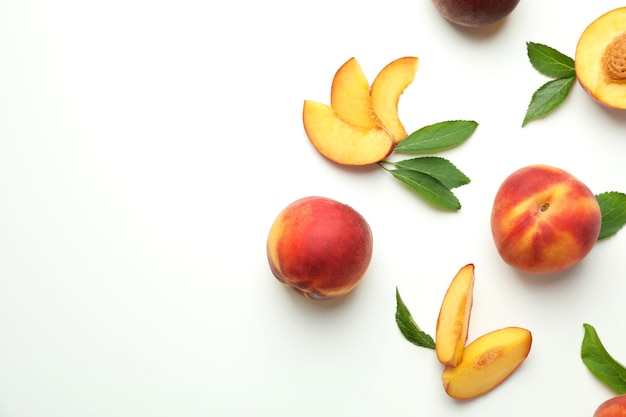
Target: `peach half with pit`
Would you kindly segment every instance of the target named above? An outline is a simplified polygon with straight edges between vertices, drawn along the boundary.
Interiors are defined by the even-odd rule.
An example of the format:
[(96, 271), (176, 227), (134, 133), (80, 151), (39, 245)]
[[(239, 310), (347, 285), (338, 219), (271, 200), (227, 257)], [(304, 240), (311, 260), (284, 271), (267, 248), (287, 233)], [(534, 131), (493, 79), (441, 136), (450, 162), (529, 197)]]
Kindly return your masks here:
[(552, 166), (544, 165), (530, 165), (517, 170), (506, 178), (496, 193), (491, 214), (491, 229), (496, 248), (502, 259), (508, 264), (520, 270), (537, 274), (555, 273), (570, 268), (582, 260), (591, 250), (597, 241), (602, 223), (602, 213), (596, 197), (584, 183), (568, 172)]
[(578, 41), (575, 52), (575, 69), (578, 82), (588, 94), (601, 104), (611, 108), (626, 109), (626, 7), (621, 7), (610, 11), (604, 14), (591, 23), (583, 32)]
[(363, 216), (350, 206), (329, 198), (318, 196), (310, 196), (296, 200), (285, 207), (275, 219), (270, 229), (266, 246), (268, 262), (273, 275), (282, 283), (309, 299), (316, 300), (329, 300), (348, 294), (360, 283), (368, 268), (373, 254), (373, 236), (369, 225)]

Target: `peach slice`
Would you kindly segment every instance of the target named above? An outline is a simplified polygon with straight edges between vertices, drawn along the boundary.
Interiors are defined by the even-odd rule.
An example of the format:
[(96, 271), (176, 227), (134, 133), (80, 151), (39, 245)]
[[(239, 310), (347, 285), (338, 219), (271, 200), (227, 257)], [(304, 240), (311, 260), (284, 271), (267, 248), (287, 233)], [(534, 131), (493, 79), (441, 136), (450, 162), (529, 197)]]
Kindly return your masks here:
[(398, 113), (398, 105), (400, 97), (406, 89), (413, 81), (418, 68), (418, 57), (403, 57), (393, 61), (384, 67), (379, 73), (371, 85), (370, 92), (372, 107), (375, 113), (383, 124), (391, 133), (397, 142), (404, 140), (407, 136), (407, 132), (400, 120)]
[(577, 79), (585, 91), (597, 101), (609, 107), (620, 109), (626, 109), (626, 6), (609, 11), (592, 22), (583, 32), (577, 44), (575, 54), (575, 67)]
[(460, 269), (451, 282), (449, 287), (444, 297), (438, 317), (436, 327), (436, 333), (435, 348), (438, 360), (446, 366), (455, 367), (460, 363), (463, 356), (463, 352), (468, 335), (470, 316), (473, 300), (474, 274), (474, 264), (468, 264)]
[(358, 127), (367, 128), (373, 128), (381, 124), (373, 109), (370, 97), (370, 90), (368, 81), (358, 61), (354, 58), (351, 58), (341, 66), (334, 76), (331, 88), (331, 106), (335, 111), (338, 117), (347, 123)]
[(532, 336), (529, 330), (518, 327), (506, 327), (483, 335), (468, 345), (464, 351), (462, 361), (455, 367), (446, 367), (442, 374), (442, 381), (446, 393), (453, 398), (463, 400), (475, 398), (490, 391), (507, 379), (521, 364), (529, 354), (532, 342)]
[(316, 149), (327, 158), (340, 164), (349, 165), (367, 165), (381, 161), (391, 153), (395, 145), (393, 138), (383, 127), (367, 128), (360, 128), (347, 123), (340, 119), (332, 108), (325, 104), (305, 99), (303, 109), (303, 118), (304, 128), (309, 139)]

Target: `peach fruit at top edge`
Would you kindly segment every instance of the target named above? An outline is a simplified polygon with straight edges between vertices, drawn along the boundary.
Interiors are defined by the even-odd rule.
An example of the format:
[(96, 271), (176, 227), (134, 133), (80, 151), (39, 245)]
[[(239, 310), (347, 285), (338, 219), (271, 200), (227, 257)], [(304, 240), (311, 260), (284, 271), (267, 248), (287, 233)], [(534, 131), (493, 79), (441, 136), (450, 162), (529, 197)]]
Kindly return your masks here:
[(358, 61), (353, 57), (343, 64), (336, 73), (332, 81), (330, 105), (340, 119), (353, 126), (371, 129), (376, 127), (380, 127), (381, 123), (374, 111), (371, 100), (369, 83)]
[(268, 236), (266, 250), (271, 271), (278, 280), (307, 298), (315, 300), (325, 300), (340, 297), (352, 291), (364, 276), (371, 260), (373, 249), (373, 239), (371, 229), (362, 215), (348, 205), (325, 197), (311, 196), (294, 201), (281, 211), (272, 225)]
[(486, 27), (494, 24), (502, 20), (512, 12), (518, 4), (520, 0), (432, 0), (432, 2), (441, 15), (451, 22), (458, 25), (473, 28)]
[(567, 269), (582, 260), (593, 248), (599, 235), (602, 219), (600, 207), (593, 193), (586, 185), (569, 173), (561, 169), (545, 165), (532, 165), (520, 169), (511, 174), (502, 184), (496, 194), (491, 215), (491, 229), (496, 248), (503, 260), (510, 265), (521, 270), (538, 274), (553, 273)]
[(592, 22), (583, 32), (577, 44), (575, 55), (575, 68), (578, 81), (585, 91), (598, 102), (611, 108), (626, 109), (626, 6), (609, 11)]
[(626, 394), (622, 394), (611, 398), (600, 404), (593, 414), (593, 417), (626, 417)]

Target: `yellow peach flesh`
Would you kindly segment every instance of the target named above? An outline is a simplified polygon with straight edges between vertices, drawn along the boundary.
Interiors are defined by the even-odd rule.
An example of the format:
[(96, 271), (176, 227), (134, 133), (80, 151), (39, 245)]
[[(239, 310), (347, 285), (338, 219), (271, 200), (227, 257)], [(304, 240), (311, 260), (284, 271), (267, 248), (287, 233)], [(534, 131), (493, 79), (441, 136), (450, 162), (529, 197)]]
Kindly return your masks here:
[(372, 128), (381, 125), (372, 107), (369, 91), (369, 83), (358, 61), (354, 58), (350, 58), (347, 62), (343, 64), (334, 76), (331, 88), (331, 101), (330, 105), (340, 119), (349, 124), (363, 128)]
[(457, 366), (461, 361), (468, 334), (470, 315), (473, 299), (474, 273), (474, 264), (469, 264), (460, 269), (452, 281), (444, 297), (438, 317), (436, 328), (436, 353), (439, 361), (447, 366)]
[(335, 162), (346, 165), (367, 165), (381, 161), (391, 153), (395, 145), (393, 138), (384, 128), (360, 128), (349, 124), (340, 119), (332, 108), (325, 104), (309, 100), (305, 100), (303, 108), (303, 121), (306, 134), (313, 145), (322, 155)]
[(413, 81), (418, 68), (418, 58), (414, 57), (402, 57), (390, 63), (381, 70), (375, 79), (370, 89), (371, 101), (374, 111), (382, 123), (391, 133), (398, 143), (407, 137), (407, 132), (404, 126), (399, 119), (398, 110), (399, 99), (406, 89)]
[(443, 372), (442, 377), (443, 386), (447, 394), (453, 398), (463, 400), (474, 398), (487, 393), (499, 385), (515, 371), (527, 357), (530, 351), (532, 340), (531, 334), (528, 330), (518, 327), (508, 327), (485, 334), (469, 344), (464, 351), (462, 361), (455, 367), (446, 367)]
[(626, 109), (626, 6), (611, 11), (601, 16), (593, 22), (585, 29), (578, 42), (575, 54), (575, 64), (576, 74), (580, 84), (591, 96), (599, 102), (613, 108)]

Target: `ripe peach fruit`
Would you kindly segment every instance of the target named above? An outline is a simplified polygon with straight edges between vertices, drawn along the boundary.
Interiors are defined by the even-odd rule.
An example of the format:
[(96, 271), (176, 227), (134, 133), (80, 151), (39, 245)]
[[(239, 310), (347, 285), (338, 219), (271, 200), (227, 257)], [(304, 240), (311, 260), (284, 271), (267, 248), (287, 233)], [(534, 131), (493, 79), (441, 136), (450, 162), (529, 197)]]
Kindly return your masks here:
[(516, 7), (520, 0), (432, 0), (432, 2), (443, 17), (458, 25), (475, 28), (488, 26), (496, 23), (500, 21), (510, 14)]
[(626, 6), (609, 11), (591, 23), (583, 32), (577, 44), (575, 55), (575, 67), (577, 79), (585, 91), (598, 102), (612, 108), (626, 109)]
[(592, 417), (626, 417), (626, 394), (622, 394), (611, 398), (599, 405)]
[(325, 197), (311, 196), (294, 201), (281, 211), (272, 225), (268, 237), (266, 250), (271, 271), (278, 280), (307, 298), (317, 300), (325, 300), (342, 296), (354, 289), (363, 277), (370, 263), (373, 249), (373, 239), (370, 227), (362, 215), (347, 205)]
[(569, 173), (561, 169), (545, 165), (532, 165), (520, 169), (511, 174), (502, 184), (496, 194), (491, 215), (491, 230), (497, 250), (504, 261), (514, 267), (524, 271), (540, 274), (557, 272), (573, 266), (584, 258), (591, 250), (597, 241), (602, 221), (602, 217), (599, 205), (594, 195), (586, 185)]

